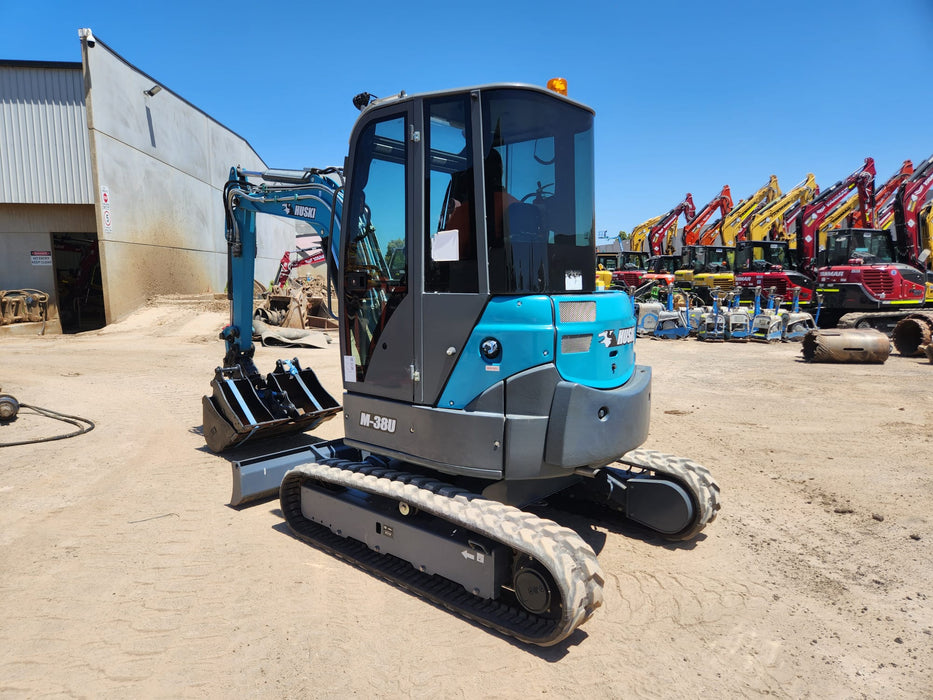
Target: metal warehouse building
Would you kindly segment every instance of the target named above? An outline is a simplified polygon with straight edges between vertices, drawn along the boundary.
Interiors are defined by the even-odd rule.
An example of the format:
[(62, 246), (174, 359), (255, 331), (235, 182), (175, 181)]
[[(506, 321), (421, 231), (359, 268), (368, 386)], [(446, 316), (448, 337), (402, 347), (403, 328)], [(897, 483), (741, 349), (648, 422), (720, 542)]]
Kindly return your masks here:
[[(125, 60), (87, 30), (80, 30), (81, 63), (0, 60), (0, 290), (34, 289), (49, 294), (47, 332), (86, 330), (119, 320), (157, 294), (219, 292), (226, 285), (226, 252), (221, 192), (232, 165), (261, 171), (266, 165), (245, 140)], [(283, 252), (294, 247), (295, 228), (285, 221), (265, 223), (257, 266), (259, 279), (271, 279)]]

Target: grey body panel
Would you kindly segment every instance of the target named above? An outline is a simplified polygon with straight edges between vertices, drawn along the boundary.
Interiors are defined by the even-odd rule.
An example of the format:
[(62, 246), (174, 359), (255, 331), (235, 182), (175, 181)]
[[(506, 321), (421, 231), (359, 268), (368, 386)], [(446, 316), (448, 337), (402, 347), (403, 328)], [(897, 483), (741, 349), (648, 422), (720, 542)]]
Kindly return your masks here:
[(506, 419), (502, 414), (432, 408), (401, 403), (347, 392), (344, 396), (345, 432), (347, 445), (429, 467), (445, 473), (462, 474), (492, 479), (501, 478), (503, 471), (503, 455), (502, 444)]
[(564, 466), (601, 466), (642, 444), (647, 438), (649, 428), (651, 369), (646, 366), (636, 365), (632, 378), (625, 385), (613, 390), (601, 390), (561, 381), (555, 392), (551, 413), (552, 421), (548, 432), (545, 458), (548, 463)]
[(347, 392), (344, 397), (346, 444), (446, 472), (490, 479), (523, 480), (559, 478), (580, 467), (605, 465), (645, 442), (649, 425), (651, 372), (649, 367), (637, 366), (630, 381), (615, 390), (595, 389), (561, 380), (552, 366), (534, 369), (505, 381), (504, 389), (490, 388), (474, 404), (489, 410), (456, 410), (410, 405)]
[[(422, 298), (423, 320), (419, 332), (421, 337), (420, 356), (421, 381), (420, 389), (416, 388), (416, 402), (432, 405), (436, 403), (452, 370), (469, 338), (472, 331), (486, 304), (486, 296), (475, 294), (425, 293)], [(449, 348), (453, 348), (452, 355), (447, 354)]]
[(409, 293), (400, 303), (385, 326), (373, 351), (365, 382), (345, 382), (346, 388), (366, 386), (366, 391), (374, 395), (404, 401), (413, 401), (412, 365), (413, 361), (413, 333), (414, 295)]

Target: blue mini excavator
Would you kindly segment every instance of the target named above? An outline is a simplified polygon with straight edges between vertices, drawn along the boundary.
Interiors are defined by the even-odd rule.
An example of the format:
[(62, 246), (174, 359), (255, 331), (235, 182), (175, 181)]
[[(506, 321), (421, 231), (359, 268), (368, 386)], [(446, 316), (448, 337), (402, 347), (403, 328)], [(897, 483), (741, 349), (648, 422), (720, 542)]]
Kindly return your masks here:
[(501, 84), (452, 91), (374, 99), (365, 92), (354, 100), (362, 113), (350, 137), (350, 152), (342, 169), (250, 173), (234, 168), (224, 191), (230, 267), (231, 323), (223, 332), (227, 353), (203, 402), (205, 439), (212, 450), (223, 451), (250, 441), (313, 428), (342, 409), (298, 360), (281, 361), (264, 377), (252, 363), (252, 299), (257, 213), (306, 220), (319, 231), (338, 295), (345, 437), (234, 461), (234, 505), (278, 492), (286, 521), (296, 537), (485, 626), (528, 643), (549, 646), (567, 637), (601, 605), (603, 576), (593, 551), (577, 533), (522, 508), (557, 501), (596, 517), (628, 519), (675, 541), (694, 538), (719, 510), (719, 489), (706, 469), (692, 461), (638, 448), (648, 436), (651, 368), (635, 364), (635, 318), (628, 294), (595, 290), (594, 143), (592, 110), (550, 90), (525, 85)]

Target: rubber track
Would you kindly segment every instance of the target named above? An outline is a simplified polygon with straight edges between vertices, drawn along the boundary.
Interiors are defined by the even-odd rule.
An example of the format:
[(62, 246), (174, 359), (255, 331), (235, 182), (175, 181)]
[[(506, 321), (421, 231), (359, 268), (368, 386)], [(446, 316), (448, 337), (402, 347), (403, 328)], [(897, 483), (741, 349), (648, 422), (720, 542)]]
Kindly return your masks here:
[(707, 468), (689, 459), (646, 449), (635, 449), (623, 455), (618, 462), (630, 467), (634, 467), (655, 475), (662, 475), (676, 481), (686, 488), (694, 501), (696, 516), (693, 522), (683, 530), (673, 535), (661, 535), (668, 540), (682, 541), (692, 539), (710, 523), (714, 521), (721, 507), (720, 489)]
[[(572, 530), (545, 519), (424, 476), (404, 473), (368, 464), (334, 459), (300, 466), (288, 472), (283, 479), (280, 491), (281, 506), (288, 524), (298, 538), (471, 620), (525, 642), (546, 646), (560, 642), (591, 616), (602, 603), (603, 575), (593, 550)], [(338, 536), (327, 528), (305, 518), (301, 512), (301, 484), (308, 478), (391, 498), (482, 535), (532, 557), (548, 569), (563, 601), (558, 619), (534, 615), (516, 605), (475, 597), (460, 585), (440, 576), (424, 574), (400, 558), (377, 553), (355, 540)]]
[(909, 313), (923, 310), (921, 309), (910, 309), (908, 310), (876, 311), (849, 312), (840, 317), (836, 324), (836, 328), (842, 329), (847, 328), (854, 328), (858, 327), (858, 323), (863, 320), (868, 320), (870, 328), (889, 334), (896, 322), (906, 317)]

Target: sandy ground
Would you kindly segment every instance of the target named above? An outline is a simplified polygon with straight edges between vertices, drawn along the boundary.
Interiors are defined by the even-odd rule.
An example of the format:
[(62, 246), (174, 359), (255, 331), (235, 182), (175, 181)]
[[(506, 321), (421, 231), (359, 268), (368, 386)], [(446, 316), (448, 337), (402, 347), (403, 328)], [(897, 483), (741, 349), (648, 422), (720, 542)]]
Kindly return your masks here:
[[(95, 431), (66, 440), (0, 450), (0, 697), (41, 697), (553, 697), (933, 697), (933, 367), (928, 361), (892, 355), (884, 365), (804, 364), (798, 345), (706, 344), (695, 341), (638, 341), (639, 361), (654, 366), (653, 429), (646, 447), (691, 457), (711, 468), (723, 490), (721, 516), (693, 543), (675, 547), (633, 528), (609, 528), (556, 512), (553, 517), (578, 529), (597, 551), (607, 578), (604, 608), (562, 645), (548, 649), (528, 648), (466, 622), (310, 548), (288, 535), (275, 500), (239, 510), (228, 507), (232, 479), (228, 460), (207, 452), (200, 434), (200, 398), (224, 352), (216, 334), (226, 318), (220, 311), (161, 301), (98, 333), (67, 337), (6, 338), (0, 341), (0, 386), (23, 402), (95, 420)], [(270, 370), (276, 358), (298, 356), (337, 397), (341, 393), (337, 344), (323, 350), (259, 349), (257, 365)], [(17, 421), (0, 426), (0, 443), (73, 429), (22, 410)], [(339, 436), (341, 416), (320, 427), (318, 437)]]

